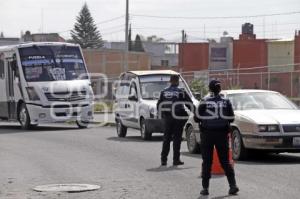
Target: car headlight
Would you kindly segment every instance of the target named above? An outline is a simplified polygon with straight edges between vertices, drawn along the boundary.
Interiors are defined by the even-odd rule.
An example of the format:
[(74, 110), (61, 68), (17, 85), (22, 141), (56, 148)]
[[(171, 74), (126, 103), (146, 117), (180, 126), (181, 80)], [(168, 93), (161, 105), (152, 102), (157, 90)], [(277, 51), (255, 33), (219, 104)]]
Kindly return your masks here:
[(260, 125), (258, 126), (259, 132), (279, 132), (280, 130), (279, 131), (279, 126), (277, 125)]
[(35, 87), (26, 87), (26, 88), (28, 94), (29, 100), (34, 101), (39, 101), (40, 99), (34, 88)]

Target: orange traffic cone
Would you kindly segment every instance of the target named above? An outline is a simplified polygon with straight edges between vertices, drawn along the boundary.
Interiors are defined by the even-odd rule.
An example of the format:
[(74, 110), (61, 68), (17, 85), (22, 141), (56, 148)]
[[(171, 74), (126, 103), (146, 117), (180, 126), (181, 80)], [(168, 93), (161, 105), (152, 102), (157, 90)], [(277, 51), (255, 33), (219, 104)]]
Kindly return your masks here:
[(224, 175), (224, 171), (221, 166), (217, 153), (216, 149), (214, 146), (213, 157), (212, 169), (211, 171), (212, 175)]
[[(223, 170), (218, 157), (217, 152), (215, 147), (214, 146), (213, 156), (213, 160), (211, 173), (214, 175), (223, 175), (225, 174), (224, 170)], [(231, 135), (230, 133), (228, 137), (229, 141), (229, 161), (233, 168), (234, 165), (234, 162), (232, 156), (232, 148)]]

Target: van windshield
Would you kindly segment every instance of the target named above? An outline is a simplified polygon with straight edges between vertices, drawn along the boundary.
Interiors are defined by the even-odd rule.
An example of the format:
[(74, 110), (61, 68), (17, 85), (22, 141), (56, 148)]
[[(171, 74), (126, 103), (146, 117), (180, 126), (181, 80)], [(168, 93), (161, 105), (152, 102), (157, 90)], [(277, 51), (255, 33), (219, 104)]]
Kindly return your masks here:
[[(141, 94), (143, 99), (147, 99), (151, 100), (154, 99), (158, 99), (161, 91), (169, 86), (170, 86), (169, 79), (170, 81), (170, 75), (151, 75), (147, 76), (144, 76), (140, 77), (141, 89)], [(188, 93), (188, 91), (185, 84), (180, 77), (180, 82), (179, 87), (182, 88), (184, 88)]]
[(33, 45), (35, 46), (20, 48), (19, 51), (20, 57), (23, 70), (26, 81), (32, 82), (45, 81), (73, 80), (78, 79), (86, 79), (88, 78), (86, 69), (79, 47), (73, 46), (60, 45), (54, 46), (41, 46)]

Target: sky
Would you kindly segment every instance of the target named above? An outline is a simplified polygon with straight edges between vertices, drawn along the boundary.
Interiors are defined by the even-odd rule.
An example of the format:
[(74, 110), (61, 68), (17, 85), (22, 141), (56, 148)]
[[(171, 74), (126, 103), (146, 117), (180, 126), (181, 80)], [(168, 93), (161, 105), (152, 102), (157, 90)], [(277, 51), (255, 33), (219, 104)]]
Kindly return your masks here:
[[(254, 23), (254, 31), (258, 38), (271, 38), (292, 39), (296, 29), (300, 30), (300, 0), (253, 0), (249, 1), (237, 0), (129, 0), (129, 4), (130, 22), (132, 27), (133, 35), (139, 34), (145, 36), (156, 35), (163, 38), (167, 41), (180, 41), (181, 37), (181, 30), (185, 30), (188, 37), (188, 41), (195, 42), (208, 38), (219, 38), (225, 30), (231, 36), (237, 38), (241, 31), (241, 25), (246, 22)], [(0, 32), (3, 32), (5, 37), (19, 37), (22, 31), (24, 32), (28, 30), (32, 33), (45, 33), (56, 32), (66, 39), (70, 38), (70, 31), (73, 27), (77, 16), (82, 6), (86, 2), (90, 10), (95, 22), (104, 40), (113, 41), (119, 41), (124, 40), (125, 18), (125, 0), (0, 0)], [(288, 13), (290, 12), (299, 12), (294, 14), (274, 16), (256, 17), (248, 17), (255, 15), (266, 15), (278, 13)], [(221, 18), (238, 16), (242, 18)], [(208, 17), (222, 17), (218, 19), (206, 18)]]

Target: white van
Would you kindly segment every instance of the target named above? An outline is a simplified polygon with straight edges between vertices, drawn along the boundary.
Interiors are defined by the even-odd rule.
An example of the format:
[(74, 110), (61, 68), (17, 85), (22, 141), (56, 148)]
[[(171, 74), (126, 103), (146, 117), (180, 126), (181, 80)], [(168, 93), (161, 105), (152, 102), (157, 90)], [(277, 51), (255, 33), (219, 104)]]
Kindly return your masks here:
[(82, 54), (80, 46), (73, 44), (53, 42), (49, 43), (41, 42), (36, 43), (29, 43), (12, 46), (8, 46), (0, 47), (0, 120), (19, 121), (23, 129), (29, 129), (41, 123), (75, 121), (79, 128), (86, 128), (91, 119), (93, 119), (93, 93), (90, 81)]
[(195, 103), (197, 101), (192, 94), (187, 84), (181, 76), (180, 74), (171, 70), (156, 70), (154, 71), (132, 71), (124, 73), (120, 76), (120, 81), (117, 88), (116, 93), (115, 116), (118, 137), (125, 137), (127, 133), (127, 128), (140, 129), (141, 137), (145, 140), (150, 140), (154, 132), (163, 133), (163, 124), (161, 120), (157, 118), (157, 112), (156, 105), (161, 91), (169, 86), (170, 76), (173, 75), (180, 75), (180, 86), (185, 89)]

